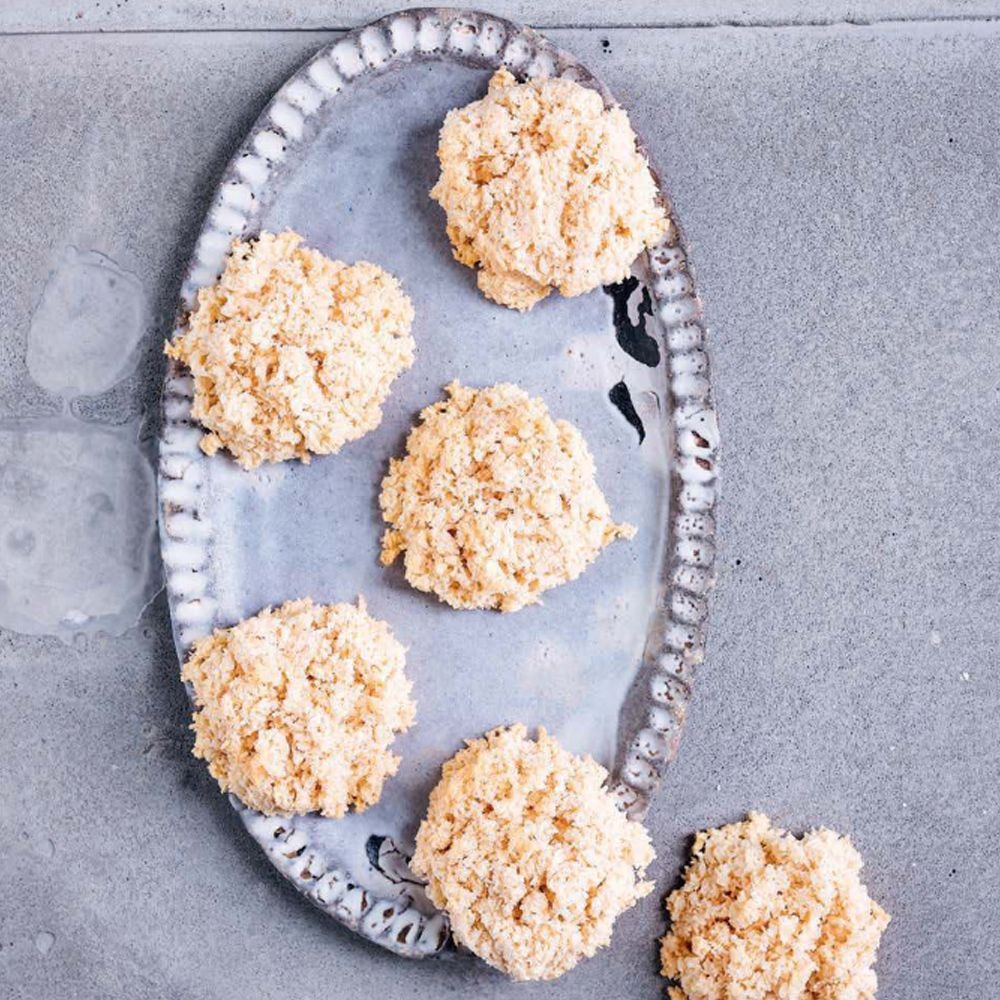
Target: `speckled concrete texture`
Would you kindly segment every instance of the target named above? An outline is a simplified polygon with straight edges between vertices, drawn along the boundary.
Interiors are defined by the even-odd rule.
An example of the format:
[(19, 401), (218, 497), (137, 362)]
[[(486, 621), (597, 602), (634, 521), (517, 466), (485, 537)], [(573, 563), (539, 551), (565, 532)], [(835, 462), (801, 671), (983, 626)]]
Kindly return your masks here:
[[(494, 14), (545, 28), (613, 25), (660, 26), (831, 24), (866, 24), (913, 19), (983, 19), (997, 15), (996, 4), (986, 0), (824, 0), (820, 3), (803, 0), (756, 0), (752, 5), (723, 0), (629, 0), (611, 5), (604, 0), (497, 0), (487, 8)], [(192, 0), (94, 0), (6, 0), (1, 14), (4, 29), (19, 32), (83, 32), (155, 30), (284, 30), (352, 28), (381, 16), (390, 9), (370, 0), (242, 0), (203, 2)], [(426, 0), (400, 2), (395, 9), (436, 6)]]
[[(654, 997), (663, 993), (654, 962), (663, 893), (674, 883), (691, 833), (759, 807), (792, 829), (825, 824), (851, 834), (863, 854), (870, 891), (894, 915), (878, 960), (881, 1000), (982, 1000), (1000, 984), (998, 658), (1000, 607), (1000, 345), (999, 204), (1000, 22), (961, 19), (867, 25), (552, 30), (554, 38), (600, 70), (646, 136), (677, 205), (708, 311), (724, 451), (719, 584), (712, 603), (709, 647), (679, 758), (650, 815), (658, 891), (619, 921), (612, 948), (552, 985), (515, 985), (470, 959), (408, 963), (357, 939), (308, 907), (262, 858), (190, 753), (185, 710), (162, 595), (123, 638), (91, 637), (72, 645), (0, 631), (0, 996), (30, 1000), (135, 1000), (387, 996)], [(271, 91), (327, 33), (193, 32), (0, 37), (0, 144), (6, 169), (0, 191), (0, 415), (53, 412), (57, 402), (29, 384), (23, 359), (30, 316), (47, 275), (68, 244), (103, 252), (141, 279), (149, 302), (148, 331), (138, 371), (102, 406), (120, 419), (154, 407), (161, 369), (157, 339), (169, 320), (182, 266), (219, 170)]]

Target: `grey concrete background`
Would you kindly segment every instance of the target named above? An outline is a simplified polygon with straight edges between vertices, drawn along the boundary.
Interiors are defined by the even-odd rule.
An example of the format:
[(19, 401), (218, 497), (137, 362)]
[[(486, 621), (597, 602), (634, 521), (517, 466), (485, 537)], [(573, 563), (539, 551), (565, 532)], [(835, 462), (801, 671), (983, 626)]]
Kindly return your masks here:
[[(750, 4), (729, 0), (581, 0), (496, 0), (488, 9), (498, 15), (545, 28), (614, 25), (654, 26), (787, 25), (850, 23), (861, 24), (917, 19), (923, 20), (988, 19), (997, 14), (996, 4), (987, 0), (803, 0), (758, 0)], [(386, 8), (371, 0), (244, 0), (229, 3), (176, 0), (166, 4), (159, 0), (49, 0), (43, 5), (34, 0), (4, 0), (3, 29), (23, 33), (46, 32), (158, 31), (346, 29), (371, 21), (391, 9), (461, 5), (457, 3), (435, 4), (429, 0), (400, 2), (396, 8)]]
[[(64, 644), (0, 631), (0, 996), (33, 1000), (335, 996), (658, 997), (654, 943), (663, 926), (660, 898), (676, 878), (691, 832), (759, 808), (795, 830), (822, 823), (851, 834), (866, 859), (869, 889), (894, 914), (877, 963), (883, 1000), (1000, 996), (1000, 819), (997, 668), (1000, 378), (998, 250), (1000, 243), (1000, 22), (983, 19), (989, 5), (885, 4), (900, 19), (864, 26), (842, 24), (845, 8), (767, 2), (753, 17), (811, 23), (733, 27), (747, 12), (718, 0), (702, 28), (559, 28), (550, 34), (600, 70), (647, 137), (685, 226), (708, 314), (725, 451), (719, 579), (712, 607), (709, 648), (680, 757), (650, 815), (659, 891), (620, 920), (612, 947), (554, 984), (516, 987), (472, 960), (407, 963), (358, 940), (306, 906), (263, 860), (192, 758), (162, 596), (126, 636)], [(67, 242), (87, 241), (141, 276), (150, 297), (148, 348), (140, 374), (118, 393), (121, 413), (154, 406), (160, 369), (156, 344), (171, 314), (180, 271), (219, 170), (268, 95), (299, 61), (332, 36), (322, 32), (209, 32), (190, 3), (165, 11), (147, 3), (129, 33), (22, 35), (65, 28), (59, 17), (16, 1), (0, 10), (0, 143), (5, 165), (0, 194), (0, 413), (45, 412), (47, 400), (27, 396), (22, 368), (27, 322), (40, 287)], [(296, 24), (283, 5), (229, 3), (211, 26)], [(660, 5), (580, 6), (581, 11), (647, 24), (662, 14)], [(337, 11), (338, 24), (370, 11), (360, 2)], [(307, 3), (303, 23), (324, 12)]]

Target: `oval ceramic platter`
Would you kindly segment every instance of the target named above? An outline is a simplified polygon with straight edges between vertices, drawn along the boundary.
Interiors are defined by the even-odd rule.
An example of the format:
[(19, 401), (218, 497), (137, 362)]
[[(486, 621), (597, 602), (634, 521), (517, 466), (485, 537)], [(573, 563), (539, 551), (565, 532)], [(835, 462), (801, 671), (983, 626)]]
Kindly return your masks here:
[[(270, 819), (231, 802), (272, 862), (311, 902), (353, 930), (404, 956), (439, 954), (449, 942), (448, 919), (431, 905), (405, 863), (440, 766), (463, 742), (501, 724), (544, 725), (568, 747), (605, 763), (623, 809), (639, 817), (676, 749), (694, 668), (701, 656), (706, 593), (711, 583), (716, 433), (699, 305), (675, 223), (665, 241), (638, 260), (632, 280), (570, 300), (553, 295), (524, 315), (499, 307), (477, 293), (474, 272), (453, 262), (441, 211), (427, 195), (437, 175), (436, 136), (447, 111), (483, 95), (490, 73), (504, 63), (520, 78), (566, 75), (614, 100), (587, 68), (530, 29), (477, 12), (425, 9), (394, 14), (344, 36), (318, 53), (282, 87), (260, 117), (223, 176), (182, 287), (181, 324), (200, 287), (217, 280), (232, 238), (292, 227), (312, 246), (337, 259), (374, 261), (399, 277), (415, 306), (416, 363), (395, 382), (378, 429), (331, 456), (244, 472), (222, 453), (208, 459), (198, 448), (200, 432), (190, 419), (192, 381), (175, 365), (167, 371), (159, 468), (162, 548), (178, 655), (183, 659), (196, 639), (269, 606), (306, 595), (320, 602), (353, 601), (359, 593), (408, 648), (407, 665), (418, 707), (417, 724), (393, 744), (403, 761), (377, 806), (337, 821), (309, 815)], [(638, 526), (636, 540), (612, 544), (578, 580), (547, 593), (544, 603), (513, 614), (453, 610), (406, 585), (400, 569), (379, 567), (379, 484), (418, 414), (455, 378), (473, 386), (514, 381), (581, 429), (595, 456), (599, 480), (615, 517)]]

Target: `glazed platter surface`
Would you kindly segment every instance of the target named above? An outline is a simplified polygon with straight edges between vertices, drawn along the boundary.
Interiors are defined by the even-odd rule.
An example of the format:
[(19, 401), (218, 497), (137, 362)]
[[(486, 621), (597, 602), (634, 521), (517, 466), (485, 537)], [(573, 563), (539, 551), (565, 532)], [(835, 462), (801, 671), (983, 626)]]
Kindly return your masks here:
[[(437, 176), (436, 135), (446, 112), (480, 96), (493, 69), (506, 63), (517, 76), (568, 75), (612, 98), (584, 67), (530, 30), (485, 14), (424, 9), (391, 15), (330, 44), (288, 81), (258, 120), (219, 185), (182, 290), (182, 313), (193, 305), (197, 289), (216, 280), (232, 238), (291, 228), (332, 258), (373, 261), (398, 276), (415, 306), (416, 364), (395, 382), (378, 429), (331, 456), (244, 472), (222, 454), (207, 459), (198, 449), (199, 429), (190, 422), (191, 380), (175, 366), (167, 373), (160, 457), (161, 538), (176, 645), (182, 658), (199, 637), (286, 600), (306, 596), (321, 602), (350, 601), (363, 594), (373, 615), (386, 619), (404, 644), (418, 712), (416, 725), (393, 744), (403, 762), (376, 807), (337, 821), (319, 817), (267, 818), (232, 803), (275, 865), (314, 903), (360, 933), (406, 956), (441, 952), (448, 939), (447, 919), (429, 904), (404, 863), (441, 764), (468, 739), (501, 724), (543, 725), (573, 751), (590, 754), (609, 768), (623, 809), (640, 816), (677, 746), (694, 665), (700, 659), (706, 592), (711, 583), (716, 433), (698, 303), (674, 220), (669, 236), (636, 263), (636, 280), (570, 300), (553, 295), (526, 315), (506, 310), (481, 297), (472, 271), (453, 262), (441, 211), (427, 195)], [(454, 610), (408, 587), (397, 565), (385, 570), (377, 562), (383, 523), (377, 505), (380, 482), (421, 408), (437, 400), (452, 379), (475, 386), (514, 381), (581, 430), (595, 457), (598, 478), (615, 518), (638, 526), (635, 541), (614, 543), (579, 580), (547, 593), (543, 603), (509, 615)]]

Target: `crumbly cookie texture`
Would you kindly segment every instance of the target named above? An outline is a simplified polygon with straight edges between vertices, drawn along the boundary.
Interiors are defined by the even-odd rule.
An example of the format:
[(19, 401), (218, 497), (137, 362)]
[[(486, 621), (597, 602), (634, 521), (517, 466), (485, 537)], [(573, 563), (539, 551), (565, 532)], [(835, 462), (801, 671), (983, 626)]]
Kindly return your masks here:
[(611, 540), (635, 536), (634, 526), (613, 523), (605, 497), (595, 482), (594, 461), (580, 432), (566, 420), (553, 421), (543, 401), (508, 383), (477, 390), (453, 383), (446, 388), (450, 398), (427, 407), (408, 437), (406, 456), (392, 460), (379, 497), (388, 529), (383, 536), (381, 561), (387, 565), (403, 552), (406, 578), (417, 590), (433, 593), (454, 608), (492, 608), (511, 612), (538, 601), (542, 591), (576, 578)]
[(447, 213), (447, 232), (459, 263), (478, 268), (478, 285), (488, 299), (524, 311), (556, 289), (572, 297), (626, 277), (637, 254), (664, 236), (669, 224), (648, 164), (640, 152), (626, 112), (620, 108), (606, 109), (600, 94), (568, 79), (548, 79), (519, 84), (507, 69), (500, 69), (492, 76), (486, 97), (447, 114), (439, 138), (440, 177), (430, 194)]
[(208, 431), (200, 445), (209, 456), (225, 447), (244, 468), (295, 458), (308, 462), (311, 454), (330, 454), (378, 426), (391, 382), (413, 363), (414, 343), (410, 335), (414, 308), (395, 277), (367, 261), (348, 265), (301, 246), (302, 238), (291, 231), (278, 234), (263, 233), (253, 242), (234, 242), (225, 271), (217, 284), (201, 290), (186, 333), (166, 343), (165, 353), (190, 367), (196, 384), (192, 414)]
[(771, 827), (767, 816), (752, 812), (746, 821), (697, 834), (683, 885), (667, 898), (672, 927), (661, 943), (662, 974), (680, 984), (669, 988), (670, 1000), (869, 1000), (875, 996), (877, 981), (873, 966), (880, 937), (891, 918), (869, 896), (859, 877), (862, 861), (849, 839), (823, 828), (799, 838)]
[(427, 880), (431, 900), (449, 913), (455, 939), (492, 965), (518, 980), (553, 979), (610, 942), (614, 919), (650, 891), (653, 884), (641, 880), (655, 855), (644, 827), (621, 814), (605, 785), (608, 772), (589, 757), (574, 757), (540, 727), (536, 741), (528, 739), (523, 724), (491, 731), (485, 738), (472, 741), (444, 765), (440, 781), (431, 794), (427, 814), (418, 831), (412, 869)]
[(404, 669), (405, 651), (385, 622), (370, 617), (363, 604), (315, 605), (307, 598), (268, 610), (199, 641), (182, 669), (182, 678), (193, 685), (196, 710), (192, 726), (196, 736), (195, 755), (206, 760), (222, 790), (234, 792), (247, 806), (269, 815), (299, 814), (317, 811), (328, 817), (342, 817), (350, 805), (360, 811), (378, 801), (385, 780), (396, 772), (400, 759), (388, 750), (395, 734), (410, 727), (416, 715)]

